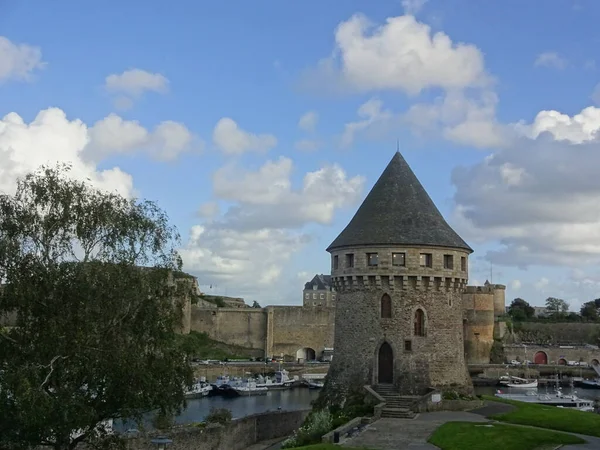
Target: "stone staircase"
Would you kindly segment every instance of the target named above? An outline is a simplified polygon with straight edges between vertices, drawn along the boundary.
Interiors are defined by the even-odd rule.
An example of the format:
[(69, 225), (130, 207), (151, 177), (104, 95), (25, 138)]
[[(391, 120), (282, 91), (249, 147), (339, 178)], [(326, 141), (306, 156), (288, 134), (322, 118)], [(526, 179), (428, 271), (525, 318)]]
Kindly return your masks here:
[(372, 387), (385, 401), (385, 406), (383, 407), (381, 417), (384, 418), (394, 418), (411, 419), (415, 417), (416, 415), (412, 408), (413, 403), (418, 399), (418, 397), (410, 396), (401, 396), (392, 385), (379, 384)]

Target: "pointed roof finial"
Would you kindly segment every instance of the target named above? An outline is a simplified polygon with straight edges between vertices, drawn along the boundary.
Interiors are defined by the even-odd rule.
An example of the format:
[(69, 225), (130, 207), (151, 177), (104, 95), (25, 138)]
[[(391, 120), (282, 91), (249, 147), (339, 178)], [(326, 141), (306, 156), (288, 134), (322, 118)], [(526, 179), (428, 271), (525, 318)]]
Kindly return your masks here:
[(399, 153), (400, 152), (399, 143), (399, 139), (397, 139), (397, 152)]

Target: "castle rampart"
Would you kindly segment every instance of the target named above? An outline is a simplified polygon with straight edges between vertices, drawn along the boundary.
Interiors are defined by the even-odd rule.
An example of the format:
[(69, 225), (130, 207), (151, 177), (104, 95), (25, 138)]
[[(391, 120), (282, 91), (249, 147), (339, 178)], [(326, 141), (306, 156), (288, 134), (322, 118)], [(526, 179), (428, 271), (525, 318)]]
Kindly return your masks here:
[(462, 296), (464, 313), (464, 335), (465, 355), (466, 359), (469, 364), (487, 364), (490, 360), (490, 354), (494, 339), (494, 327), (495, 299), (494, 290), (487, 286), (468, 286)]

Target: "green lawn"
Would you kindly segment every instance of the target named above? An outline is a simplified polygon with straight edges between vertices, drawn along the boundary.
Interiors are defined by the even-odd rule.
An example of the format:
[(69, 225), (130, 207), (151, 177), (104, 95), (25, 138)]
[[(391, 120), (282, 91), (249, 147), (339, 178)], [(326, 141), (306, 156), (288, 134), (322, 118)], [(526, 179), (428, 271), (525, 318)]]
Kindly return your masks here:
[(533, 426), (600, 437), (600, 415), (589, 412), (584, 412), (568, 409), (570, 408), (559, 408), (552, 406), (546, 406), (502, 399), (490, 396), (482, 396), (486, 400), (516, 405), (516, 409), (508, 413), (495, 415), (490, 418), (504, 422)]
[(377, 450), (375, 449), (370, 449), (363, 447), (364, 448), (348, 447), (341, 447), (337, 445), (331, 444), (316, 444), (308, 446), (298, 447), (288, 450)]
[(585, 442), (578, 437), (558, 432), (519, 427), (501, 424), (487, 424), (467, 422), (448, 422), (437, 429), (429, 440), (430, 443), (439, 447), (443, 450), (467, 450), (471, 449), (482, 450), (530, 450), (555, 446), (562, 444), (577, 444)]

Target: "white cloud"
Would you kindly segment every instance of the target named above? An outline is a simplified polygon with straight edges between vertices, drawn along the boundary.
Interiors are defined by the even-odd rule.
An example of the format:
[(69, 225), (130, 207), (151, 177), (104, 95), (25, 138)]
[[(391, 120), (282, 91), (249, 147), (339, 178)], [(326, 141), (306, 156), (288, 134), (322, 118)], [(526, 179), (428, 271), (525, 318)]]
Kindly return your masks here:
[(554, 140), (573, 142), (577, 144), (598, 139), (598, 132), (600, 129), (600, 109), (592, 106), (585, 108), (579, 113), (571, 117), (554, 110), (545, 110), (538, 113), (531, 125), (520, 123), (516, 125), (517, 130), (523, 134), (533, 139), (537, 138), (544, 133), (550, 134)]
[(364, 16), (358, 14), (339, 24), (335, 32), (336, 46), (332, 57), (322, 60), (315, 71), (309, 72), (306, 83), (329, 88), (342, 86), (347, 89), (365, 91), (386, 89), (401, 90), (413, 96), (428, 88), (437, 87), (449, 90), (483, 86), (489, 84), (490, 80), (484, 69), (483, 55), (477, 47), (469, 44), (455, 43), (443, 32), (432, 33), (430, 26), (419, 22), (412, 16), (408, 15), (388, 18), (385, 24), (376, 27)]
[(294, 188), (291, 181), (293, 164), (290, 159), (282, 157), (275, 161), (268, 161), (256, 171), (246, 170), (233, 165), (228, 165), (218, 170), (213, 177), (214, 196), (234, 204), (222, 216), (194, 227), (189, 241), (182, 252), (186, 269), (198, 274), (203, 284), (232, 285), (240, 295), (284, 292), (277, 287), (292, 255), (309, 242), (311, 238), (301, 228), (308, 223), (330, 225), (336, 210), (341, 208), (353, 206), (361, 199), (365, 178), (357, 176), (351, 178), (337, 165), (327, 166), (305, 174), (301, 187)]
[(337, 165), (330, 165), (305, 175), (300, 189), (293, 189), (291, 180), (293, 164), (289, 158), (281, 157), (276, 161), (268, 161), (256, 171), (245, 171), (233, 165), (228, 165), (216, 171), (213, 177), (214, 194), (220, 199), (237, 202), (241, 205), (232, 207), (225, 216), (230, 227), (250, 229), (258, 229), (266, 227), (277, 228), (295, 228), (311, 222), (326, 225), (330, 224), (336, 209), (356, 204), (360, 197), (364, 186), (365, 179), (359, 175), (349, 179), (344, 170)]
[(434, 136), (438, 133), (447, 140), (463, 145), (479, 148), (492, 148), (504, 146), (508, 140), (507, 129), (496, 121), (497, 94), (489, 90), (482, 90), (470, 96), (459, 90), (448, 91), (430, 104), (422, 103), (412, 105), (404, 116), (403, 120), (410, 125), (413, 131), (418, 135)]
[(308, 237), (299, 233), (289, 233), (282, 230), (268, 229), (242, 231), (223, 228), (197, 226), (192, 228), (187, 246), (180, 251), (187, 271), (198, 274), (202, 284), (212, 284), (222, 287), (234, 286), (236, 295), (244, 295), (262, 293), (274, 295), (273, 287), (281, 275), (284, 267), (294, 253), (301, 249), (308, 241)]
[(86, 156), (95, 161), (99, 161), (113, 154), (126, 154), (141, 151), (145, 151), (157, 160), (168, 161), (176, 159), (181, 153), (192, 150), (199, 150), (202, 145), (183, 124), (171, 121), (164, 121), (158, 124), (151, 133), (137, 121), (123, 119), (113, 113), (103, 119), (95, 123), (89, 131), (90, 137), (90, 143), (85, 152)]
[(104, 189), (115, 190), (126, 196), (133, 195), (133, 181), (131, 176), (117, 167), (100, 171), (93, 162), (86, 161), (82, 156), (84, 149), (91, 139), (87, 126), (79, 120), (69, 120), (64, 112), (57, 108), (50, 108), (40, 112), (31, 123), (26, 123), (17, 113), (10, 113), (0, 120), (0, 192), (13, 193), (15, 188), (17, 179), (45, 164), (54, 164), (58, 162), (72, 163), (71, 176), (81, 180), (89, 179), (96, 186)]
[(34, 71), (42, 69), (47, 65), (42, 60), (42, 54), (40, 48), (24, 44), (15, 44), (5, 37), (0, 36), (0, 82), (9, 80), (26, 81), (30, 80)]
[(517, 279), (513, 280), (512, 280), (510, 284), (511, 289), (516, 291), (520, 289), (522, 285), (521, 281)]
[(302, 139), (295, 142), (294, 146), (296, 150), (307, 152), (315, 151), (322, 147), (323, 143), (321, 141), (313, 139)]
[(384, 110), (382, 101), (377, 98), (372, 98), (367, 101), (358, 108), (357, 114), (361, 120), (345, 124), (343, 133), (341, 137), (341, 147), (348, 147), (352, 145), (358, 133), (369, 135), (369, 130), (372, 134), (379, 135), (385, 132), (389, 125), (390, 121), (394, 118), (394, 114), (389, 110)]
[(252, 151), (261, 153), (266, 152), (277, 145), (277, 141), (276, 137), (270, 134), (254, 134), (240, 128), (236, 122), (230, 118), (226, 117), (219, 120), (214, 129), (213, 134), (213, 142), (224, 154), (240, 154)]
[(206, 202), (199, 207), (198, 212), (198, 216), (202, 218), (210, 219), (218, 215), (220, 211), (219, 203), (215, 202)]
[(309, 111), (302, 116), (299, 121), (298, 126), (301, 130), (308, 132), (314, 132), (319, 118), (318, 114), (314, 111)]
[(105, 82), (105, 88), (110, 92), (121, 93), (136, 97), (148, 92), (165, 93), (168, 91), (169, 83), (168, 79), (163, 75), (158, 73), (152, 73), (139, 69), (131, 69), (119, 74), (112, 74), (106, 77)]
[(596, 169), (600, 164), (600, 142), (597, 131), (600, 127), (600, 108), (588, 107), (572, 117), (553, 111), (541, 111), (531, 124), (519, 123), (517, 130), (527, 136), (515, 140), (474, 166), (455, 168), (452, 178), (457, 190), (455, 196), (457, 225), (467, 239), (474, 239), (480, 242), (500, 242), (499, 250), (488, 252), (488, 257), (498, 264), (526, 267), (534, 264), (578, 267), (600, 261), (600, 180)]
[(119, 95), (114, 98), (115, 106), (120, 109), (128, 109), (132, 107), (135, 100), (141, 98), (145, 92), (153, 92), (163, 94), (167, 93), (169, 89), (169, 81), (164, 75), (157, 73), (152, 73), (139, 69), (131, 69), (119, 74), (112, 74), (106, 77), (105, 82), (105, 88), (108, 92)]
[(429, 0), (402, 0), (401, 4), (402, 4), (403, 7), (406, 15), (414, 15), (421, 11), (424, 6), (427, 2)]
[(545, 67), (558, 69), (560, 70), (566, 68), (568, 64), (567, 60), (555, 52), (548, 51), (542, 53), (537, 56), (534, 62), (534, 67)]
[(548, 286), (550, 282), (548, 278), (543, 277), (534, 283), (534, 286), (536, 290), (545, 291)]

